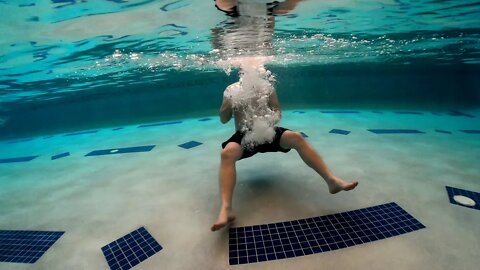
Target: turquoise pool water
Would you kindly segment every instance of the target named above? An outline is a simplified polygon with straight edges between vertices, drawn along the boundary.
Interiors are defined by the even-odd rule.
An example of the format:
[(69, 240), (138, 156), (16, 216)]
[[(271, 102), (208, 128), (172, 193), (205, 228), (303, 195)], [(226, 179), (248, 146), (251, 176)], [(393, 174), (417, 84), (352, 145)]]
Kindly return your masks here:
[[(269, 23), (247, 22), (239, 23), (238, 18), (229, 17), (215, 8), (213, 1), (56, 1), (1, 1), (0, 40), (0, 137), (11, 138), (109, 125), (135, 123), (154, 119), (161, 120), (209, 114), (217, 109), (225, 86), (236, 80), (236, 69), (228, 77), (217, 62), (237, 54), (259, 53), (274, 56), (268, 67), (277, 75), (277, 87), (285, 107), (305, 106), (416, 107), (444, 110), (478, 105), (479, 97), (478, 69), (480, 48), (479, 43), (480, 27), (478, 2), (469, 1), (295, 1), (290, 10), (269, 17)], [(260, 45), (242, 41), (260, 38)], [(250, 1), (264, 5), (267, 1)], [(250, 29), (244, 25), (259, 25)], [(259, 29), (263, 31), (263, 37), (258, 36)]]

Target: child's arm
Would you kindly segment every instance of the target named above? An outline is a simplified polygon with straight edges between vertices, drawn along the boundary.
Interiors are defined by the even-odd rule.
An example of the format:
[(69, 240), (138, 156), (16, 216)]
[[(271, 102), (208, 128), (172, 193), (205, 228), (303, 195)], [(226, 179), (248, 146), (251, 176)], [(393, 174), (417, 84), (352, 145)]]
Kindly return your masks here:
[(269, 98), (269, 100), (268, 104), (271, 109), (277, 113), (278, 119), (279, 121), (281, 118), (281, 114), (282, 116), (280, 104), (275, 90), (273, 90)]
[(294, 9), (297, 5), (298, 3), (304, 1), (302, 0), (287, 0), (278, 4), (273, 10), (274, 15), (284, 15), (288, 13)]
[(233, 110), (232, 109), (232, 104), (230, 98), (224, 96), (222, 104), (219, 111), (220, 121), (224, 124), (228, 122), (229, 122), (232, 117)]

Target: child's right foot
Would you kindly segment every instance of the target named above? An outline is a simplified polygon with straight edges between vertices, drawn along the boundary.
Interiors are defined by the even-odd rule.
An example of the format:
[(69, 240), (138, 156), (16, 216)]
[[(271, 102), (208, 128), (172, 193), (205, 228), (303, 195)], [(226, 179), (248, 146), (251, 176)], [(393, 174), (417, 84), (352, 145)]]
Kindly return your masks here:
[(348, 182), (335, 176), (326, 183), (328, 183), (329, 191), (331, 194), (335, 194), (341, 191), (348, 191), (353, 189), (358, 185), (358, 181), (356, 181)]
[(221, 207), (223, 208), (221, 209), (217, 220), (211, 227), (211, 231), (215, 231), (219, 230), (235, 220), (235, 217), (230, 213), (231, 211), (231, 209)]

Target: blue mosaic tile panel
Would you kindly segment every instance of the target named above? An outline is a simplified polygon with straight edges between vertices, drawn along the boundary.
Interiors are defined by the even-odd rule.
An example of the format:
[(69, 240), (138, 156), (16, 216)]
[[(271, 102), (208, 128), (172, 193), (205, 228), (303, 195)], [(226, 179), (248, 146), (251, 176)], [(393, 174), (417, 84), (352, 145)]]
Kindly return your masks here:
[(197, 120), (200, 121), (204, 122), (212, 120), (211, 118), (204, 118)]
[(376, 134), (424, 134), (424, 132), (418, 130), (408, 129), (368, 129), (368, 131), (369, 131)]
[(181, 121), (173, 121), (169, 122), (164, 122), (158, 123), (146, 124), (138, 126), (138, 128), (150, 127), (159, 126), (170, 125), (179, 124), (183, 122)]
[(65, 232), (34, 231), (8, 230), (0, 230), (0, 262), (23, 263), (35, 263)]
[(480, 130), (458, 130), (461, 132), (469, 134), (480, 134)]
[(346, 111), (336, 110), (332, 110), (330, 111), (321, 111), (321, 113), (330, 114), (357, 114), (361, 112), (357, 111)]
[(91, 134), (96, 133), (99, 131), (97, 130), (92, 130), (88, 131), (84, 131), (78, 132), (68, 133), (63, 136), (74, 136), (78, 135)]
[(397, 111), (394, 113), (399, 114), (404, 114), (415, 115), (419, 115), (423, 114), (422, 112), (408, 111)]
[(54, 160), (69, 156), (71, 154), (68, 152), (63, 152), (65, 153), (58, 154), (51, 157), (51, 160)]
[[(451, 204), (455, 204), (464, 207), (480, 210), (480, 193), (466, 190), (452, 187), (446, 186), (447, 193)], [(473, 206), (468, 206), (457, 203), (453, 198), (453, 197), (457, 195), (459, 195), (467, 197), (475, 201), (475, 205)]]
[(295, 257), (330, 251), (384, 239), (425, 228), (426, 227), (394, 202), (362, 209), (319, 217), (276, 223), (234, 228), (229, 229), (229, 261), (230, 265), (244, 264)]
[(142, 227), (120, 238), (101, 248), (104, 255), (111, 270), (115, 270), (119, 269), (126, 270), (131, 268), (162, 250), (162, 246), (156, 241), (144, 227)]
[(444, 130), (435, 129), (436, 132), (439, 133), (448, 134), (452, 134), (452, 132)]
[(143, 152), (147, 152), (152, 150), (155, 146), (156, 145), (149, 145), (147, 146), (128, 147), (126, 148), (116, 148), (100, 150), (95, 150), (85, 155), (86, 156), (98, 156), (102, 155), (121, 154), (130, 153)]
[(23, 162), (27, 162), (32, 160), (38, 157), (38, 155), (36, 156), (26, 156), (22, 157), (8, 158), (0, 159), (0, 163), (10, 163)]
[(299, 133), (303, 136), (301, 137), (308, 138), (309, 136), (303, 132), (301, 132)]
[(347, 135), (351, 132), (350, 131), (338, 129), (333, 129), (328, 133), (334, 134)]
[(190, 141), (188, 142), (187, 142), (183, 144), (177, 145), (180, 147), (186, 149), (190, 149), (198, 146), (202, 144), (202, 143), (195, 141)]

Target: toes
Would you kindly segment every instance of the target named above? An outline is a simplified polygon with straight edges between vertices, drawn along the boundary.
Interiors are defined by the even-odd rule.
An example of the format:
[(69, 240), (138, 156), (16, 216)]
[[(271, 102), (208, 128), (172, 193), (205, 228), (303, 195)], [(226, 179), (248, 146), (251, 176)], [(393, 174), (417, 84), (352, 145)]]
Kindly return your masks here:
[(220, 229), (225, 225), (222, 224), (215, 224), (211, 227), (211, 231), (216, 231)]

